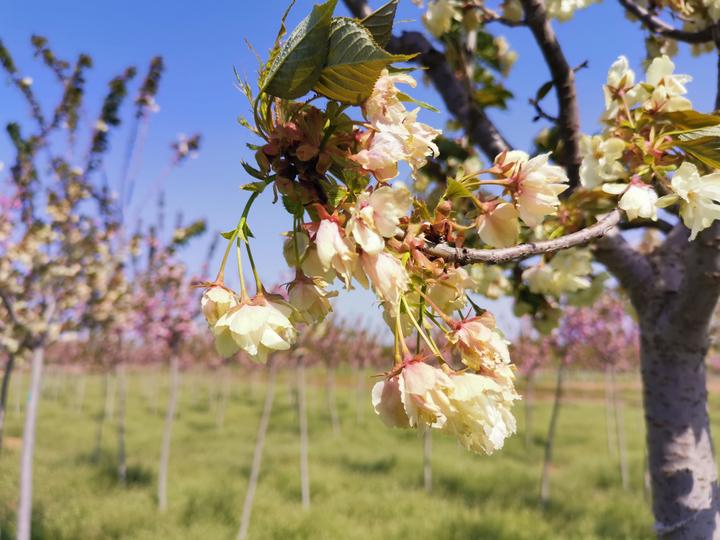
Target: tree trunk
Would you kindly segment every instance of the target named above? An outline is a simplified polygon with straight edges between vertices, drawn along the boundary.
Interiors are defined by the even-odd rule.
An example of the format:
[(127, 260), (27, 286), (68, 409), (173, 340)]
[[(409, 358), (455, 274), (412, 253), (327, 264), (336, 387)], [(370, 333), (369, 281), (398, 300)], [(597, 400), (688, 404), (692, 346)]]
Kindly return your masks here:
[(76, 396), (75, 403), (74, 407), (76, 412), (82, 412), (84, 403), (85, 397), (87, 378), (86, 374), (83, 372), (78, 375), (78, 379), (76, 385)]
[(554, 400), (545, 446), (545, 450), (541, 480), (540, 493), (540, 503), (543, 508), (546, 506), (550, 496), (550, 469), (552, 465), (552, 457), (562, 396), (562, 388), (564, 373), (566, 367), (564, 362), (561, 362), (558, 368)]
[(231, 385), (229, 370), (224, 366), (221, 371), (222, 375), (222, 379), (220, 382), (220, 395), (217, 407), (217, 426), (219, 431), (224, 430), (224, 424), (225, 414), (230, 395)]
[(19, 370), (15, 378), (16, 379), (15, 400), (14, 398), (15, 406), (15, 414), (19, 416), (22, 411), (22, 398), (24, 391), (24, 370), (20, 369)]
[(641, 316), (641, 365), (647, 434), (648, 456), (656, 531), (665, 540), (720, 539), (720, 522), (717, 474), (708, 413), (705, 358), (707, 343), (694, 329), (676, 325), (667, 332), (658, 328), (657, 321), (643, 321)]
[(11, 375), (14, 367), (15, 357), (13, 354), (9, 354), (8, 356), (2, 381), (2, 386), (0, 392), (0, 453), (2, 450), (4, 429), (7, 412), (7, 401), (9, 390)]
[(610, 373), (611, 367), (606, 365), (605, 372), (605, 399), (606, 437), (608, 456), (612, 459), (616, 446), (614, 443), (614, 434), (617, 430), (613, 430), (613, 401), (612, 397), (613, 393), (612, 384), (613, 386), (613, 380)]
[(92, 461), (96, 463), (99, 462), (101, 454), (104, 423), (108, 416), (109, 403), (110, 399), (110, 374), (109, 369), (104, 368), (103, 379), (103, 406), (98, 413), (97, 419), (95, 443), (95, 448), (92, 455)]
[(118, 388), (118, 404), (117, 419), (118, 441), (118, 480), (121, 485), (126, 485), (127, 475), (126, 452), (125, 436), (126, 430), (126, 408), (127, 384), (124, 363), (120, 362), (116, 365), (116, 376)]
[(161, 452), (158, 477), (158, 501), (159, 511), (164, 512), (167, 508), (167, 483), (172, 430), (176, 409), (180, 375), (179, 374), (179, 356), (173, 351), (170, 362), (170, 372), (171, 380), (163, 433)]
[(430, 493), (432, 489), (432, 437), (430, 427), (423, 430), (423, 472), (424, 488), (427, 493)]
[(528, 373), (526, 380), (526, 389), (524, 398), (525, 434), (524, 440), (525, 444), (525, 449), (528, 450), (532, 447), (533, 427), (533, 405), (532, 403), (534, 395), (534, 373)]
[(327, 376), (326, 387), (327, 401), (333, 433), (335, 436), (339, 436), (341, 429), (340, 420), (337, 408), (337, 403), (335, 387), (335, 368), (331, 366), (327, 366)]
[(629, 490), (629, 467), (627, 457), (627, 452), (625, 436), (624, 421), (622, 413), (622, 402), (618, 395), (615, 368), (611, 366), (610, 369), (612, 396), (615, 430), (615, 437), (617, 445), (621, 480), (623, 489)]
[(272, 408), (274, 393), (276, 366), (274, 359), (272, 357), (268, 359), (268, 371), (269, 373), (263, 410), (258, 429), (256, 441), (246, 495), (243, 506), (239, 532), (236, 540), (245, 540), (248, 533), (254, 497), (257, 487), (262, 459), (264, 445)]
[(297, 365), (298, 410), (300, 441), (300, 469), (301, 491), (301, 499), (303, 510), (309, 510), (310, 506), (310, 484), (308, 458), (308, 426), (306, 396), (306, 387), (305, 376), (304, 357), (302, 354), (298, 356)]
[(17, 540), (30, 540), (31, 532), (33, 479), (33, 460), (37, 419), (42, 383), (42, 376), (44, 357), (44, 350), (41, 346), (32, 351), (31, 382), (28, 396), (23, 433), (20, 478), (20, 486), (19, 503), (17, 515)]

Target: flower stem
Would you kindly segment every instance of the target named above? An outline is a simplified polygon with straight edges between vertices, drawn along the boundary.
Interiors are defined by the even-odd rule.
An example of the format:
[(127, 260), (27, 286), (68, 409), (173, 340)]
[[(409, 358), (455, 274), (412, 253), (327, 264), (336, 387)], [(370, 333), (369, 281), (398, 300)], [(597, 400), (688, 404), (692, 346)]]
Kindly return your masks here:
[(404, 295), (401, 298), (401, 302), (403, 303), (408, 314), (410, 318), (418, 333), (418, 336), (422, 337), (422, 338), (428, 346), (431, 351), (445, 364), (445, 361), (437, 346), (432, 339), (427, 336), (421, 328), (419, 324), (415, 319), (410, 310), (410, 308)]
[(241, 245), (239, 237), (236, 243), (236, 255), (238, 268), (238, 272), (240, 281), (241, 289), (241, 302), (246, 301), (249, 297), (246, 287), (243, 269), (242, 264), (242, 260)]
[(255, 263), (252, 254), (250, 247), (249, 241), (245, 240), (247, 254), (249, 259), (255, 282), (256, 286), (256, 294), (264, 294), (264, 288), (259, 277)]

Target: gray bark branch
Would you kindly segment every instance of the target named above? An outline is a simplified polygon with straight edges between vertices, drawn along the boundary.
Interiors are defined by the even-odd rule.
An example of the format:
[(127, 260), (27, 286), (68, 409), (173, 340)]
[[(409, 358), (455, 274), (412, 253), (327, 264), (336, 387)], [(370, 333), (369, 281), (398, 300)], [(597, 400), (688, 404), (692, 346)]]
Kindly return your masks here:
[(579, 231), (555, 239), (517, 245), (508, 248), (486, 249), (459, 248), (446, 244), (438, 244), (424, 248), (424, 252), (429, 255), (441, 258), (449, 262), (455, 262), (460, 265), (481, 262), (493, 264), (501, 264), (521, 260), (536, 255), (554, 252), (582, 245), (605, 235), (619, 223), (621, 215), (619, 210), (614, 210), (596, 223)]
[(541, 51), (550, 71), (556, 92), (558, 103), (558, 126), (562, 143), (561, 160), (566, 169), (572, 186), (579, 185), (579, 172), (581, 160), (580, 149), (580, 131), (579, 110), (577, 102), (574, 71), (568, 63), (550, 23), (542, 0), (521, 0), (525, 14), (526, 22), (532, 33)]
[(658, 17), (644, 7), (637, 4), (632, 0), (619, 0), (619, 2), (624, 8), (641, 21), (646, 28), (651, 32), (660, 36), (688, 43), (704, 43), (710, 41), (713, 36), (713, 27), (711, 26), (699, 31), (686, 31), (675, 28)]

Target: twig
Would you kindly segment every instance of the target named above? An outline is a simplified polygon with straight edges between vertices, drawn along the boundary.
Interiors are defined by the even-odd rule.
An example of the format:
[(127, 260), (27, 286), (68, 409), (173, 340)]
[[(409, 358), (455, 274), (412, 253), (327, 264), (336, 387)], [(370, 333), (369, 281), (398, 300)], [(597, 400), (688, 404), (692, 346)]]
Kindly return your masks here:
[(641, 21), (646, 28), (653, 33), (665, 37), (688, 43), (704, 43), (713, 40), (713, 30), (714, 26), (710, 26), (702, 30), (692, 32), (678, 29), (665, 22), (647, 9), (637, 4), (632, 0), (618, 0), (623, 7)]
[(579, 111), (576, 97), (575, 78), (574, 70), (570, 67), (549, 21), (543, 0), (521, 0), (526, 16), (526, 21), (542, 53), (551, 73), (558, 101), (558, 126), (563, 143), (562, 162), (567, 171), (571, 186), (577, 186), (579, 182), (579, 171), (581, 159), (580, 148), (580, 132)]
[(619, 223), (621, 216), (620, 211), (616, 209), (602, 218), (596, 223), (579, 231), (551, 240), (522, 244), (508, 248), (486, 249), (457, 248), (448, 244), (439, 244), (425, 247), (423, 251), (429, 255), (441, 258), (449, 262), (455, 262), (461, 265), (479, 262), (494, 264), (501, 264), (521, 260), (536, 255), (555, 252), (565, 249), (585, 244), (594, 239), (604, 236)]

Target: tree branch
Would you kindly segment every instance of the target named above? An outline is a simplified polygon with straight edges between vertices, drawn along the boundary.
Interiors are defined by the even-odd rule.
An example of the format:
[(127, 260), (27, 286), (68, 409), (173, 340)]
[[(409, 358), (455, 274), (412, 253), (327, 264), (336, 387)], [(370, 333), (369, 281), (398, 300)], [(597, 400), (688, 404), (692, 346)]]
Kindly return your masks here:
[(673, 231), (673, 224), (662, 219), (653, 220), (647, 219), (636, 219), (632, 221), (620, 223), (618, 227), (622, 230), (629, 230), (641, 228), (651, 228), (667, 234)]
[[(392, 37), (387, 47), (388, 51), (395, 54), (418, 54), (412, 61), (424, 67), (425, 72), (440, 95), (447, 109), (461, 125), (473, 144), (477, 145), (491, 161), (502, 152), (510, 149), (510, 145), (501, 134), (482, 108), (475, 103), (466, 85), (455, 74), (444, 53), (436, 49), (428, 39), (420, 32), (410, 31)], [(345, 0), (345, 4), (355, 17), (362, 18), (368, 15), (371, 11), (365, 0)]]
[(636, 250), (619, 234), (615, 232), (600, 239), (594, 244), (593, 249), (596, 259), (606, 267), (616, 278), (622, 287), (630, 297), (633, 304), (639, 313), (647, 292), (654, 282), (654, 270), (648, 258)]
[(460, 265), (481, 262), (492, 264), (501, 264), (521, 260), (536, 255), (555, 252), (565, 249), (585, 244), (606, 234), (619, 223), (621, 216), (620, 211), (616, 209), (602, 218), (596, 223), (582, 230), (551, 240), (522, 244), (508, 248), (486, 249), (459, 248), (446, 244), (438, 244), (426, 247), (422, 250), (428, 255), (441, 258), (448, 262), (454, 262)]
[(575, 78), (574, 70), (570, 67), (549, 21), (543, 0), (521, 0), (525, 14), (527, 25), (533, 34), (551, 73), (558, 101), (558, 126), (563, 144), (562, 153), (562, 161), (567, 171), (571, 186), (579, 186), (579, 170), (581, 161), (580, 148), (580, 130), (579, 111), (576, 97)]
[(667, 23), (655, 15), (644, 7), (637, 4), (632, 0), (618, 0), (623, 7), (642, 22), (645, 27), (653, 33), (663, 37), (669, 38), (688, 43), (704, 43), (713, 40), (713, 25), (702, 30), (693, 32), (678, 29)]
[(711, 317), (720, 296), (720, 221), (715, 221), (711, 227), (700, 232), (695, 240), (686, 243), (681, 263), (684, 271), (680, 285), (677, 289), (676, 300), (673, 304), (673, 309), (669, 310), (668, 325), (673, 326), (681, 324), (683, 328), (691, 328), (700, 332), (700, 336), (705, 337)]

